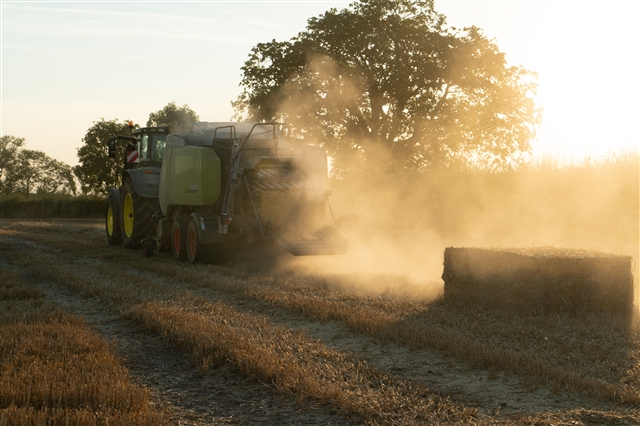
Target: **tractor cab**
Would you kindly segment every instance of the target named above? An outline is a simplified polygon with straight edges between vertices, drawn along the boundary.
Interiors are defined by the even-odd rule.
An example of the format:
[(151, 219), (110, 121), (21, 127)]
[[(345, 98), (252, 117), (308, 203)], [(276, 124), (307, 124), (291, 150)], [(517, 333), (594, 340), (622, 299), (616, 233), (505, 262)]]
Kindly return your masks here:
[(124, 159), (124, 169), (130, 169), (144, 167), (161, 167), (163, 154), (165, 149), (166, 139), (169, 130), (168, 126), (163, 125), (156, 127), (145, 127), (136, 129), (132, 131), (132, 136), (125, 136), (121, 135), (115, 136), (109, 139), (109, 157), (115, 157), (116, 149), (116, 141), (120, 140), (128, 142)]
[(168, 127), (163, 126), (161, 127), (148, 127), (136, 129), (133, 133), (137, 140), (136, 147), (139, 159), (139, 164), (159, 167), (162, 162), (162, 157), (164, 152)]

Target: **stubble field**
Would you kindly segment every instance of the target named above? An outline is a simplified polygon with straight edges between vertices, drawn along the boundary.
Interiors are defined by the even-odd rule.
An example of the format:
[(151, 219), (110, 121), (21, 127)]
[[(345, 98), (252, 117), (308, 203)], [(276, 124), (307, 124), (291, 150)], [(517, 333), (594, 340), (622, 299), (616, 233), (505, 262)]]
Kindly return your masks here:
[(70, 424), (536, 424), (640, 424), (640, 337), (637, 318), (630, 321), (603, 314), (563, 315), (528, 315), (444, 303), (435, 287), (405, 276), (383, 273), (356, 275), (333, 271), (311, 272), (293, 259), (273, 255), (269, 261), (239, 257), (219, 265), (192, 265), (175, 262), (167, 252), (146, 260), (140, 252), (105, 245), (102, 220), (3, 220), (0, 227), (0, 424), (43, 424), (42, 419), (65, 419)]

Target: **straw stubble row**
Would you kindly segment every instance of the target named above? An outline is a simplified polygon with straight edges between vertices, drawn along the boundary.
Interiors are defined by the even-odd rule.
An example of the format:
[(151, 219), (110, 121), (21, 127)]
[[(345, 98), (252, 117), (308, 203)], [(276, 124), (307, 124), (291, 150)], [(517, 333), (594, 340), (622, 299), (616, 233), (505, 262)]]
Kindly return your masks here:
[(224, 363), (231, 363), (243, 376), (272, 384), (278, 391), (292, 393), (301, 401), (308, 398), (331, 402), (347, 412), (371, 423), (400, 423), (405, 424), (448, 423), (458, 424), (478, 421), (475, 410), (464, 409), (439, 397), (425, 387), (396, 379), (369, 367), (366, 362), (356, 360), (349, 354), (333, 350), (318, 342), (312, 341), (303, 334), (271, 323), (263, 317), (239, 312), (223, 302), (213, 304), (200, 302), (197, 307), (172, 303), (150, 303), (134, 306), (127, 315), (163, 336), (189, 354), (196, 365), (204, 371)]
[[(508, 371), (524, 376), (527, 381), (533, 383), (546, 383), (555, 389), (572, 389), (613, 401), (638, 402), (638, 394), (632, 386), (620, 386), (584, 376), (577, 372), (564, 370), (520, 352), (493, 347), (468, 338), (463, 330), (459, 333), (443, 330), (437, 324), (420, 320), (420, 312), (424, 312), (424, 306), (389, 302), (376, 299), (371, 302), (355, 297), (338, 297), (328, 289), (323, 279), (308, 279), (299, 275), (289, 275), (286, 279), (276, 276), (256, 277), (251, 274), (228, 267), (203, 266), (194, 268), (175, 264), (169, 264), (155, 258), (153, 262), (137, 263), (140, 274), (146, 276), (144, 296), (139, 293), (141, 289), (127, 288), (128, 292), (139, 292), (136, 300), (163, 299), (170, 298), (166, 285), (158, 285), (152, 274), (161, 274), (164, 282), (174, 282), (176, 294), (183, 293), (185, 288), (197, 289), (207, 287), (233, 295), (265, 302), (293, 312), (299, 312), (314, 320), (337, 319), (353, 329), (366, 332), (377, 338), (388, 339), (412, 346), (436, 347), (461, 359), (469, 360), (476, 365)], [(126, 268), (115, 268), (103, 267), (101, 280), (108, 279), (118, 269), (122, 279), (134, 283), (136, 274), (127, 271), (132, 262), (126, 262)], [(66, 250), (82, 252), (67, 243), (63, 243)], [(109, 292), (106, 288), (98, 292), (109, 300)], [(411, 318), (396, 314), (400, 311), (413, 314)], [(95, 284), (101, 286), (99, 278)]]
[(66, 313), (56, 305), (46, 300), (42, 292), (23, 282), (19, 274), (4, 268), (1, 271), (0, 292), (0, 426), (57, 424), (72, 425), (129, 425), (166, 424), (166, 413), (154, 410), (150, 403), (148, 391), (131, 383), (128, 373), (111, 351), (107, 343), (87, 328), (81, 318)]
[[(196, 366), (205, 371), (223, 363), (230, 363), (245, 377), (273, 384), (278, 391), (292, 394), (301, 401), (307, 398), (334, 403), (348, 414), (373, 424), (398, 421), (407, 424), (420, 424), (425, 422), (464, 423), (476, 421), (476, 413), (441, 398), (422, 386), (402, 381), (374, 370), (345, 353), (334, 351), (323, 345), (285, 327), (275, 325), (259, 315), (239, 312), (225, 303), (213, 304), (202, 298), (190, 295), (182, 288), (160, 280), (147, 279), (140, 287), (130, 285), (137, 274), (118, 268), (110, 269), (95, 265), (75, 264), (73, 269), (63, 262), (55, 262), (57, 255), (43, 252), (39, 264), (46, 262), (47, 267), (40, 269), (40, 274), (60, 285), (89, 296), (97, 296), (116, 309), (127, 311), (129, 317), (144, 324), (150, 329), (166, 337), (189, 355)], [(33, 260), (23, 252), (13, 251), (12, 260), (25, 267), (33, 266)], [(118, 281), (123, 289), (117, 292)]]

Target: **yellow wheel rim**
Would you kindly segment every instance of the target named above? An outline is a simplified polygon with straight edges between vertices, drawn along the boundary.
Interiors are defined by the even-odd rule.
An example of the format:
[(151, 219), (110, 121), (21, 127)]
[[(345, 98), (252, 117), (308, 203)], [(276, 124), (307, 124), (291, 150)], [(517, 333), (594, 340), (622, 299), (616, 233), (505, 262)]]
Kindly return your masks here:
[(107, 213), (107, 231), (110, 237), (111, 236), (112, 236), (114, 232), (114, 221), (113, 212), (111, 207), (109, 207)]
[(134, 225), (134, 209), (132, 195), (128, 192), (125, 196), (123, 208), (123, 222), (125, 234), (127, 237), (131, 237), (133, 233)]

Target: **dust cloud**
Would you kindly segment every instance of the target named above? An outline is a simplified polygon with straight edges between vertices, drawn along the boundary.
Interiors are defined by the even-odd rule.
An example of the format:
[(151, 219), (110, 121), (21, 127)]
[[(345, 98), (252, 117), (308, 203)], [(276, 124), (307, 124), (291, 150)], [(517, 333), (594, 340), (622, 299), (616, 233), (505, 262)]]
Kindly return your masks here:
[[(639, 251), (639, 169), (638, 152), (620, 152), (604, 157), (566, 165), (552, 159), (526, 163), (516, 170), (495, 172), (471, 166), (463, 170), (426, 170), (420, 173), (398, 173), (394, 175), (373, 175), (368, 178), (332, 181), (331, 207), (336, 216), (353, 212), (361, 218), (358, 223), (344, 225), (339, 231), (350, 241), (348, 254), (341, 256), (326, 256), (290, 259), (284, 266), (334, 276), (335, 285), (366, 293), (423, 299), (433, 298), (442, 292), (443, 251), (447, 247), (524, 247), (547, 246), (597, 251), (632, 256), (637, 266)], [(298, 128), (313, 128), (317, 123), (304, 123), (302, 109), (309, 118), (318, 112), (311, 107), (310, 94), (313, 90), (324, 91), (323, 100), (337, 112), (352, 106), (360, 89), (359, 83), (340, 76), (335, 65), (324, 57), (311, 60), (311, 76), (306, 76), (312, 89), (309, 93), (287, 92), (280, 107), (284, 117)], [(334, 88), (314, 86), (314, 77), (323, 74)], [(327, 223), (332, 224), (331, 215), (327, 214)]]
[[(404, 295), (412, 298), (427, 299), (442, 293), (443, 252), (446, 247), (552, 247), (590, 250), (634, 257), (634, 264), (638, 265), (639, 225), (638, 154), (630, 153), (595, 163), (560, 167), (550, 163), (524, 166), (520, 170), (502, 173), (473, 172), (461, 173), (434, 172), (402, 180), (349, 183), (335, 183), (330, 202), (335, 214), (354, 213), (361, 217), (358, 223), (344, 225), (339, 231), (350, 241), (347, 255), (298, 258), (288, 263), (317, 273), (342, 275), (343, 286), (371, 294)], [(635, 266), (636, 302), (638, 306), (637, 270)]]

